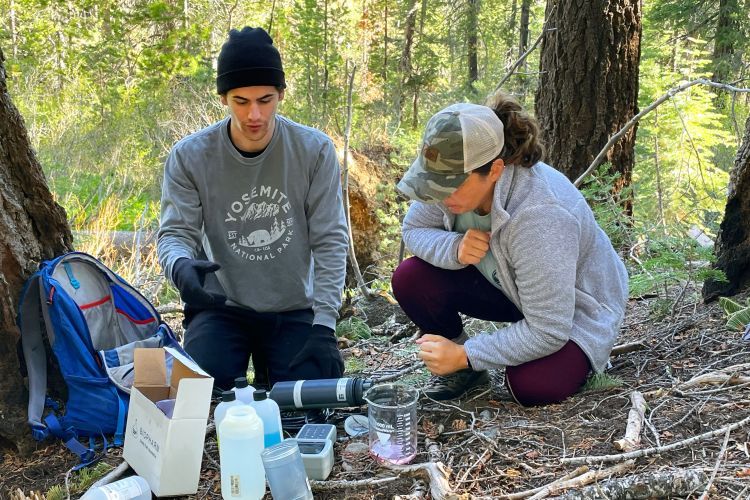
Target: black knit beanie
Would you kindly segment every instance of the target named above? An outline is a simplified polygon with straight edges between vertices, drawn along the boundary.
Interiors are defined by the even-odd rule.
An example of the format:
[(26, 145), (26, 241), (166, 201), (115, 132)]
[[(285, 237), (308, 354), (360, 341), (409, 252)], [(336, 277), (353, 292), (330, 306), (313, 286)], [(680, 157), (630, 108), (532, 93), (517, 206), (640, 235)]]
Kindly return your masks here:
[(218, 58), (217, 81), (217, 90), (219, 94), (223, 94), (234, 88), (266, 85), (285, 88), (285, 77), (279, 52), (273, 44), (273, 40), (264, 29), (246, 27), (239, 31), (233, 28), (230, 32), (228, 40), (223, 45)]

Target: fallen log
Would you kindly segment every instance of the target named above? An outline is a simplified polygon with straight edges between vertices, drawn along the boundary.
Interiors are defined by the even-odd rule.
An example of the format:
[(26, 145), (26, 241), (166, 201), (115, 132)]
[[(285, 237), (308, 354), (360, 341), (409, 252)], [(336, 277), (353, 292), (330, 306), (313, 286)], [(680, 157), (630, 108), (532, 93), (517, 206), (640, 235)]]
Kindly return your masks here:
[(561, 496), (555, 497), (556, 500), (614, 500), (686, 497), (706, 486), (708, 479), (706, 473), (701, 470), (693, 469), (684, 469), (672, 471), (641, 474), (605, 481), (595, 485), (589, 486), (577, 491), (571, 491)]
[(625, 471), (630, 470), (634, 465), (634, 460), (629, 460), (606, 469), (590, 471), (569, 480), (551, 484), (547, 487), (533, 495), (529, 500), (540, 500), (549, 496), (553, 495), (570, 488), (578, 488)]

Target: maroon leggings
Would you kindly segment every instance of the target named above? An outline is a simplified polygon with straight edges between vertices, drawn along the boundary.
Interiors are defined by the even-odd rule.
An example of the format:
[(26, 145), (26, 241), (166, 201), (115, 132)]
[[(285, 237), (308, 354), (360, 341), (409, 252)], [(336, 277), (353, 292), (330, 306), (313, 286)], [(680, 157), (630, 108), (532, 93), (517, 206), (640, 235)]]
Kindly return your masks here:
[[(453, 340), (461, 334), (463, 326), (459, 313), (479, 319), (491, 321), (514, 322), (523, 319), (523, 315), (518, 309), (499, 289), (494, 286), (472, 265), (459, 270), (448, 270), (436, 267), (416, 257), (412, 257), (402, 262), (393, 274), (392, 287), (396, 299), (409, 318), (424, 332), (438, 334)], [(576, 343), (568, 341), (560, 350), (550, 355), (515, 366), (506, 367), (506, 383), (516, 401), (525, 406), (533, 406), (559, 402), (573, 394), (583, 385), (591, 368), (588, 358)]]

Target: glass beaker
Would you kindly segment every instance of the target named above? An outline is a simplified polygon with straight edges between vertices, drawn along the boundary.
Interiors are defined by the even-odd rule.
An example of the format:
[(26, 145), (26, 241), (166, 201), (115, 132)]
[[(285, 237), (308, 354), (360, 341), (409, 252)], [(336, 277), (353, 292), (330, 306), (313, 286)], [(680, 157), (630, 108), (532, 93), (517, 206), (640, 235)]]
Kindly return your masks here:
[(416, 404), (418, 397), (418, 390), (401, 384), (394, 383), (373, 386), (365, 393), (364, 398), (368, 405), (369, 435), (369, 442), (370, 454), (377, 460), (399, 465), (409, 463), (417, 454), (417, 427)]

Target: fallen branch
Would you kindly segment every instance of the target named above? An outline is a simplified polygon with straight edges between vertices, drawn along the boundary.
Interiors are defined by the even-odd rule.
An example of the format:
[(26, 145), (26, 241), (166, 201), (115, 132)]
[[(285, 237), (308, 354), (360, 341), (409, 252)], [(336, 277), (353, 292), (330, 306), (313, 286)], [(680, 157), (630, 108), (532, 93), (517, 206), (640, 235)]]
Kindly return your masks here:
[(713, 470), (711, 476), (708, 481), (704, 491), (699, 500), (707, 500), (711, 486), (715, 478), (722, 460), (723, 460), (727, 447), (730, 433), (729, 429), (725, 435), (723, 443)]
[(468, 467), (462, 476), (458, 481), (460, 483), (464, 482), (468, 476), (475, 468), (484, 466), (487, 460), (491, 457), (492, 453), (489, 449), (485, 449), (481, 456), (475, 461), (475, 463)]
[(93, 489), (100, 486), (106, 485), (111, 483), (123, 476), (128, 469), (130, 464), (124, 461), (108, 473), (92, 484), (88, 489)]
[(617, 450), (629, 452), (640, 448), (640, 436), (645, 416), (645, 412), (646, 404), (643, 395), (638, 391), (631, 392), (631, 399), (632, 407), (629, 412), (625, 435), (623, 438), (615, 441), (614, 445)]
[(589, 471), (589, 466), (580, 466), (570, 473), (563, 476), (543, 486), (528, 490), (500, 496), (499, 498), (503, 500), (519, 500), (533, 495), (543, 490), (551, 488), (555, 485), (579, 476)]
[(319, 481), (315, 480), (309, 480), (312, 491), (318, 492), (323, 491), (346, 490), (377, 486), (393, 482), (399, 479), (399, 476), (392, 476), (394, 477), (373, 478), (358, 480)]
[(700, 84), (733, 92), (750, 92), (750, 88), (739, 88), (724, 83), (714, 82), (701, 78), (685, 83), (671, 89), (651, 104), (638, 113), (629, 121), (616, 133), (612, 136), (592, 162), (588, 168), (574, 181), (574, 186), (579, 187), (585, 177), (595, 170), (601, 163), (609, 150), (620, 138), (642, 118), (661, 104), (675, 95), (695, 85)]
[(611, 356), (617, 356), (628, 353), (640, 350), (646, 349), (648, 347), (640, 341), (628, 343), (614, 346), (611, 352)]
[(34, 491), (30, 491), (28, 497), (20, 488), (10, 492), (10, 500), (44, 500), (45, 496), (38, 492)]
[(706, 474), (702, 470), (689, 469), (685, 470), (641, 474), (607, 481), (556, 497), (556, 500), (590, 500), (639, 499), (685, 497), (704, 486), (707, 480)]
[(426, 475), (429, 481), (431, 497), (435, 500), (451, 500), (459, 498), (450, 487), (449, 480), (450, 470), (441, 462), (430, 462), (410, 465), (385, 465), (386, 468), (398, 472), (399, 476), (404, 475)]
[(578, 488), (625, 471), (629, 470), (634, 467), (634, 460), (630, 460), (606, 469), (587, 472), (579, 476), (566, 481), (562, 481), (558, 483), (552, 483), (531, 497), (529, 500), (539, 500), (555, 494), (569, 488)]
[(654, 447), (621, 454), (598, 456), (574, 457), (561, 459), (561, 463), (566, 464), (596, 464), (618, 462), (626, 460), (658, 454), (689, 446), (697, 442), (711, 438), (742, 427), (750, 423), (750, 417), (747, 417), (740, 421), (718, 429), (671, 444), (659, 447)]
[(380, 383), (385, 382), (397, 379), (401, 377), (406, 374), (410, 373), (424, 367), (424, 363), (420, 360), (413, 364), (397, 372), (381, 377), (373, 378), (373, 382)]
[(709, 384), (712, 385), (737, 385), (750, 383), (750, 376), (742, 376), (736, 372), (750, 368), (750, 363), (743, 364), (735, 365), (712, 372), (697, 376), (679, 385), (677, 389), (683, 389), (699, 385)]
[(183, 307), (179, 304), (170, 303), (162, 306), (156, 307), (157, 312), (162, 315), (171, 314), (183, 313)]
[(426, 498), (427, 488), (423, 480), (418, 479), (413, 482), (412, 491), (409, 495), (397, 495), (392, 498), (395, 500), (420, 500)]

